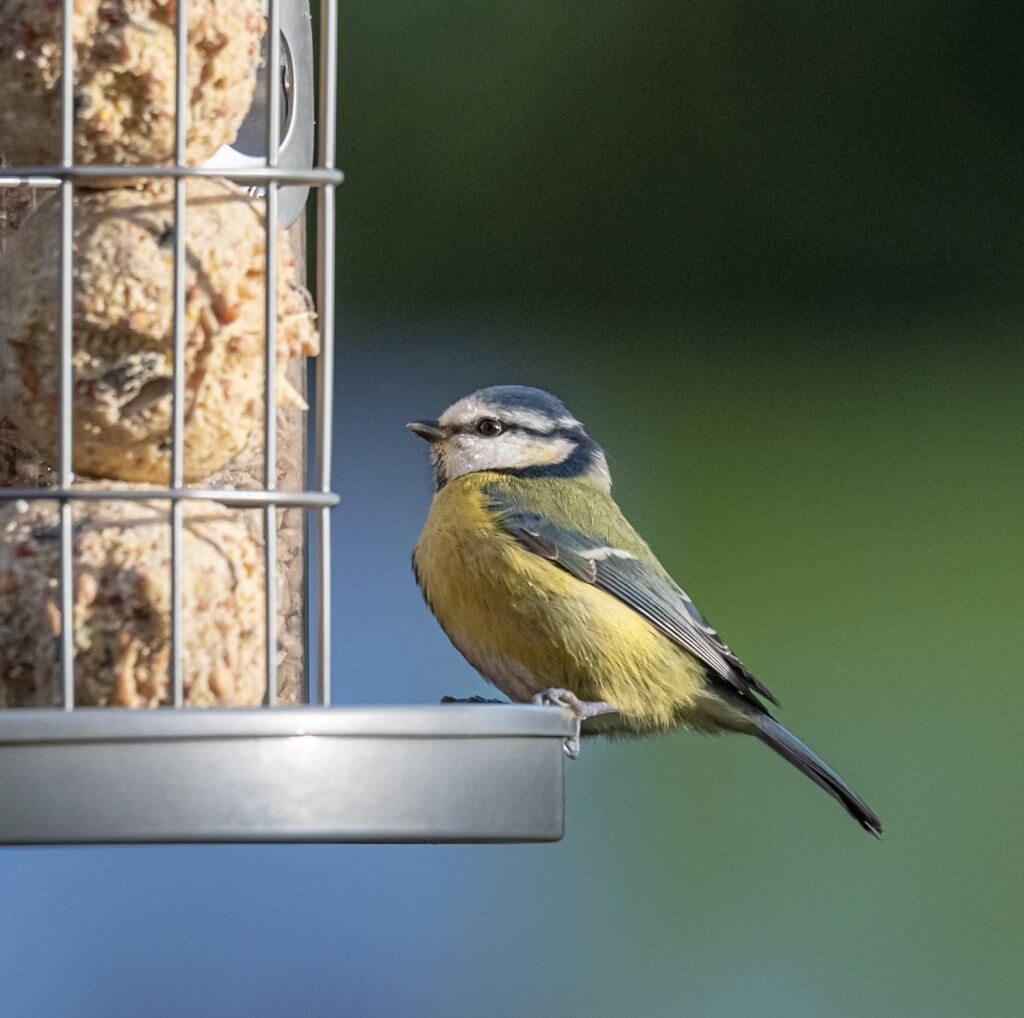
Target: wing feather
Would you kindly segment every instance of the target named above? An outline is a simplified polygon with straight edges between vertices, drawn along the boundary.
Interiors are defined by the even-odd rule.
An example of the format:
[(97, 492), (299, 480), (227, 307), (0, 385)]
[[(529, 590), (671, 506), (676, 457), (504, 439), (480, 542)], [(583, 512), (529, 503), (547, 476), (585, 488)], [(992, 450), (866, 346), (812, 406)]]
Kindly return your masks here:
[[(776, 697), (748, 671), (705, 619), (682, 589), (677, 586), (652, 557), (650, 562), (602, 537), (589, 537), (516, 504), (507, 492), (490, 489), (488, 493), (504, 529), (527, 550), (561, 567), (580, 580), (604, 590), (621, 601), (646, 619), (669, 638), (699, 659), (715, 674), (747, 698), (754, 692), (777, 705)], [(636, 537), (634, 546), (647, 547)]]

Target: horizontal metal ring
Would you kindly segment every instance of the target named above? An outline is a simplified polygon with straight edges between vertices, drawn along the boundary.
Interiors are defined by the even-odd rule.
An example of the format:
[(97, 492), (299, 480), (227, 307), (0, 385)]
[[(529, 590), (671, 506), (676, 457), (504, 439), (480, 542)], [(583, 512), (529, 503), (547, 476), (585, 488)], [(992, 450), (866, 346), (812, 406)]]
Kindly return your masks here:
[(304, 184), (312, 186), (337, 186), (343, 182), (344, 176), (340, 170), (322, 167), (303, 169), (280, 167), (228, 168), (161, 166), (125, 166), (89, 165), (64, 167), (57, 165), (4, 167), (8, 172), (0, 176), (0, 187), (28, 186), (44, 188), (56, 188), (64, 180), (94, 180), (98, 178), (137, 179), (218, 178), (244, 183), (265, 183), (272, 181), (281, 184)]
[(160, 488), (136, 489), (69, 488), (0, 488), (0, 502), (19, 500), (30, 501), (92, 502), (111, 501), (213, 501), (238, 508), (272, 506), (311, 509), (336, 507), (340, 500), (336, 493), (307, 491), (297, 492), (264, 489), (242, 490), (232, 489)]

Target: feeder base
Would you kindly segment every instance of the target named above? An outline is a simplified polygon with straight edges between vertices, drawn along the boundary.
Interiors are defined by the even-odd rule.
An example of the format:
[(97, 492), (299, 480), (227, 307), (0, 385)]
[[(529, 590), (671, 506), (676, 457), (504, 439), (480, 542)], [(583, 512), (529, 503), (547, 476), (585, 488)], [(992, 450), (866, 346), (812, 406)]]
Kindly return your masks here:
[(574, 729), (569, 712), (545, 706), (432, 706), (132, 711), (90, 708), (72, 710), (10, 709), (0, 714), (0, 844), (89, 843), (306, 842), (524, 842), (560, 840), (564, 828), (563, 745)]

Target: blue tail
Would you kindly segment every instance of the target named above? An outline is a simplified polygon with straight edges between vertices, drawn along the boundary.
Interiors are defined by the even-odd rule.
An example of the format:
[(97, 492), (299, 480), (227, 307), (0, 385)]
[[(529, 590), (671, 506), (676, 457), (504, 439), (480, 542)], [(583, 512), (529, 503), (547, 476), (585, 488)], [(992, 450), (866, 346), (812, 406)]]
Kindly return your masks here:
[(881, 822), (873, 812), (826, 763), (785, 728), (769, 715), (763, 714), (756, 718), (758, 738), (840, 802), (853, 818), (857, 820), (863, 828), (878, 837), (882, 832)]

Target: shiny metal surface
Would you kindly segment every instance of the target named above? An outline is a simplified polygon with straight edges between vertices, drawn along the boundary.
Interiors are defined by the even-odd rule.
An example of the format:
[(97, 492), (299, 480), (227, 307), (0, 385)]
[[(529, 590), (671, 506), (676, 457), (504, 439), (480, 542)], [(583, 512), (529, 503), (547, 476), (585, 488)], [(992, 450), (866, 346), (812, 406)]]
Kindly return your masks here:
[[(265, 187), (251, 186), (250, 193), (279, 205), (278, 219), (285, 228), (290, 227), (304, 211), (309, 188), (298, 182), (279, 188), (275, 185), (281, 178), (274, 170), (309, 169), (313, 163), (315, 133), (314, 118), (315, 63), (313, 54), (312, 21), (308, 3), (303, 0), (264, 0), (264, 12), (268, 17), (265, 63), (251, 109), (233, 145), (223, 147), (206, 164), (237, 180), (236, 169), (266, 168), (272, 172)], [(270, 191), (279, 190), (279, 197), (271, 197)]]
[[(331, 530), (329, 509), (321, 508), (314, 518), (315, 568), (308, 571), (315, 579), (307, 588), (309, 602), (316, 605), (316, 617), (307, 611), (307, 625), (315, 625), (315, 641), (311, 633), (307, 638), (307, 662), (312, 648), (316, 650), (316, 702), (322, 705), (331, 704)], [(336, 154), (338, 34), (337, 6), (336, 2), (321, 2), (320, 7), (320, 52), (318, 89), (319, 111), (316, 170), (328, 173), (334, 166)], [(321, 187), (317, 193), (317, 245), (316, 290), (322, 336), (333, 336), (335, 329), (335, 193), (332, 187)], [(333, 344), (325, 341), (317, 362), (315, 398), (318, 412), (315, 428), (315, 469), (320, 492), (327, 495), (331, 490), (334, 354)]]
[(569, 712), (544, 707), (447, 705), (434, 707), (375, 707), (133, 712), (80, 708), (69, 714), (56, 710), (13, 710), (0, 713), (0, 844), (162, 842), (417, 842), (551, 841), (561, 839), (564, 824), (563, 743), (574, 727)]
[(128, 166), (91, 164), (64, 167), (59, 165), (20, 166), (10, 168), (11, 172), (0, 174), (0, 186), (28, 186), (46, 189), (58, 188), (63, 181), (81, 181), (83, 186), (89, 186), (88, 182), (99, 178), (131, 181), (151, 179), (204, 178), (228, 178), (239, 183), (263, 184), (272, 179), (281, 184), (305, 184), (319, 186), (337, 186), (344, 182), (344, 174), (337, 169), (317, 168), (308, 169), (283, 167), (273, 170), (262, 166), (227, 170), (211, 165), (179, 167), (171, 166)]
[[(183, 176), (174, 179), (173, 308), (173, 389), (171, 443), (171, 487), (178, 490), (184, 487), (186, 303), (187, 180)], [(171, 647), (170, 659), (172, 704), (176, 709), (184, 706), (183, 647), (183, 503), (173, 499), (171, 506)], [(187, 73), (188, 15), (187, 0), (178, 0), (176, 11), (175, 167), (181, 169), (186, 165), (188, 90)]]
[(154, 487), (133, 489), (92, 487), (88, 488), (39, 487), (35, 488), (0, 488), (0, 503), (13, 500), (36, 501), (50, 501), (65, 500), (73, 502), (138, 501), (150, 502), (165, 500), (196, 501), (216, 501), (222, 504), (241, 508), (263, 506), (271, 502), (279, 506), (312, 509), (330, 509), (339, 504), (339, 497), (336, 493), (311, 491), (289, 492), (279, 490), (267, 491), (260, 489), (188, 488), (179, 489)]
[[(63, 178), (60, 184), (60, 271), (59, 336), (60, 352), (58, 432), (58, 483), (63, 488), (69, 487), (73, 478), (72, 418), (73, 396), (72, 356), (73, 352), (73, 181)], [(64, 710), (71, 711), (74, 706), (74, 644), (73, 623), (72, 505), (63, 502), (60, 507), (60, 559), (59, 582), (61, 613), (60, 658)], [(72, 5), (65, 2), (62, 6), (61, 43), (65, 61), (61, 83), (61, 168), (70, 172), (74, 162), (74, 66)]]
[[(271, 493), (277, 487), (277, 393), (276, 389), (277, 331), (277, 278), (279, 194), (277, 181), (270, 180), (266, 187), (264, 299), (264, 420), (263, 487)], [(268, 502), (263, 509), (264, 560), (265, 566), (265, 638), (266, 706), (274, 707), (277, 696), (277, 549), (277, 510), (274, 502)], [(274, 80), (268, 78), (268, 92), (266, 134), (266, 165), (271, 169), (277, 169), (280, 155), (281, 93)], [(281, 38), (279, 0), (269, 0), (268, 34), (269, 38), (269, 67), (281, 67)], [(294, 3), (288, 9), (297, 10), (300, 6)]]

